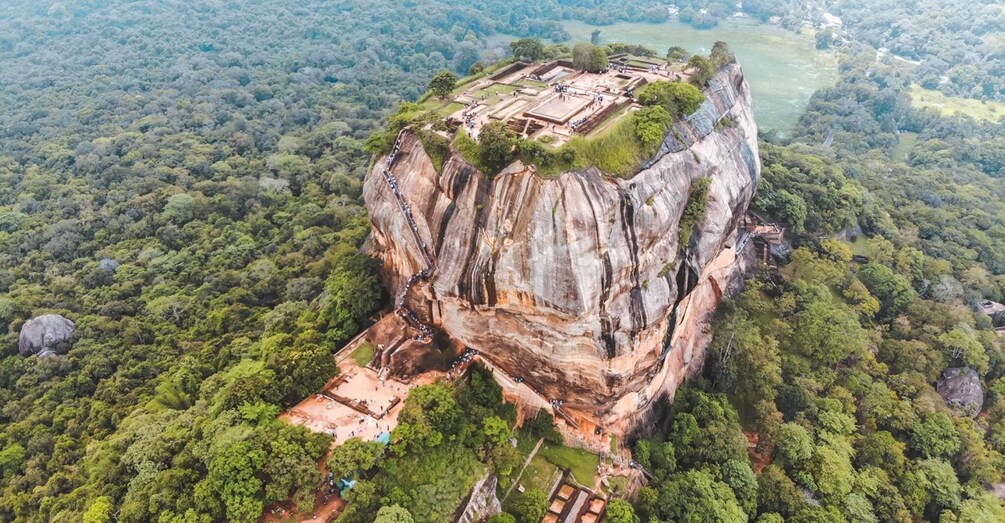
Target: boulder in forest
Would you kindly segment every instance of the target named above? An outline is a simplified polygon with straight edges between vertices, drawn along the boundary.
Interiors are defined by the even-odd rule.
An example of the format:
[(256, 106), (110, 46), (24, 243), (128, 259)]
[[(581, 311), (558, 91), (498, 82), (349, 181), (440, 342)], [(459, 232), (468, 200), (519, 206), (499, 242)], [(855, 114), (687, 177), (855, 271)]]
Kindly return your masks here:
[(947, 369), (937, 384), (937, 389), (939, 393), (953, 409), (974, 418), (980, 411), (983, 405), (984, 395), (979, 376), (975, 370), (967, 367), (956, 367)]
[(98, 265), (99, 269), (104, 271), (111, 272), (115, 272), (121, 263), (113, 259), (108, 258), (104, 258), (99, 261)]
[(53, 314), (47, 314), (31, 319), (22, 326), (19, 338), (19, 353), (23, 356), (29, 356), (35, 354), (42, 356), (54, 355), (59, 351), (65, 349), (68, 345), (74, 333), (74, 323), (61, 315)]
[(771, 257), (779, 266), (787, 264), (793, 251), (793, 247), (789, 241), (783, 238), (780, 242), (770, 244), (769, 247)]

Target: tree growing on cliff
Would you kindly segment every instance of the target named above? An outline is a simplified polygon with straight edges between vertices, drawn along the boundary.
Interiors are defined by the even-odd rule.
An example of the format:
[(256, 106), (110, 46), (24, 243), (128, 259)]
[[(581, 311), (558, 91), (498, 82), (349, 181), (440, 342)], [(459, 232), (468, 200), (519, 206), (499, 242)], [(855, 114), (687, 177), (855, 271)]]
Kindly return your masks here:
[(705, 211), (708, 201), (708, 190), (710, 182), (709, 178), (700, 178), (691, 188), (687, 203), (679, 223), (680, 229), (680, 235), (679, 244), (682, 248), (686, 248), (690, 242), (694, 228), (699, 222)]
[(430, 91), (435, 95), (441, 98), (447, 97), (456, 87), (458, 79), (456, 75), (449, 71), (441, 71), (434, 76), (429, 85)]
[(646, 85), (639, 89), (636, 94), (640, 103), (647, 106), (662, 106), (674, 118), (694, 113), (705, 99), (700, 89), (688, 83), (680, 82), (657, 81)]
[(713, 45), (710, 55), (710, 60), (714, 68), (718, 69), (728, 64), (735, 63), (736, 61), (736, 57), (725, 42), (720, 41), (716, 41)]
[(479, 135), (480, 153), (480, 159), (483, 165), (492, 172), (496, 172), (504, 167), (513, 159), (516, 140), (515, 135), (504, 122), (495, 121), (487, 124), (482, 128)]
[(688, 60), (687, 65), (691, 78), (691, 82), (698, 87), (704, 87), (712, 77), (715, 71), (713, 63), (708, 59), (699, 55), (694, 55)]
[(671, 122), (670, 115), (662, 106), (657, 106), (640, 109), (634, 113), (633, 118), (635, 128), (635, 136), (642, 144), (647, 151), (655, 152), (663, 140)]

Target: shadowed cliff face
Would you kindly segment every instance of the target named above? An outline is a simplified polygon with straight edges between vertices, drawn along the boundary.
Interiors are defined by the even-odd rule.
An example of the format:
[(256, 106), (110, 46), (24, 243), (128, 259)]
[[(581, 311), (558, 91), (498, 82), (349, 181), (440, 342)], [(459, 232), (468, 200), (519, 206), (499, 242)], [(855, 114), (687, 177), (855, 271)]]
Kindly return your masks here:
[[(738, 65), (721, 69), (705, 92), (707, 100), (698, 112), (673, 126), (658, 154), (630, 179), (610, 179), (593, 168), (549, 178), (539, 177), (518, 162), (490, 180), (456, 154), (451, 154), (438, 174), (416, 138), (406, 132), (391, 170), (419, 231), (417, 240), (385, 178), (376, 170), (367, 177), (363, 193), (374, 227), (369, 251), (382, 260), (386, 280), (395, 296), (425, 263), (419, 250), (422, 243), (436, 268), (433, 278), (410, 292), (409, 307), (456, 339), (483, 352), (495, 365), (514, 377), (522, 377), (546, 398), (566, 401), (566, 406), (610, 426), (628, 427), (656, 396), (674, 391), (684, 377), (698, 369), (707, 335), (701, 327), (741, 269), (732, 259), (738, 224), (754, 193), (760, 170), (750, 96)], [(679, 246), (679, 223), (691, 186), (702, 177), (710, 178), (708, 205), (687, 249)]]

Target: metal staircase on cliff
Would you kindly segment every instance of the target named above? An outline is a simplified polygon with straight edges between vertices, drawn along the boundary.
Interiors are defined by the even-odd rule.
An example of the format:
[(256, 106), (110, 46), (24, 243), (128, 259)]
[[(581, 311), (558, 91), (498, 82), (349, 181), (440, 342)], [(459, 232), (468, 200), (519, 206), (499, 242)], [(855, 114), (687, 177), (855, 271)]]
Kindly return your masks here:
[(423, 322), (414, 311), (407, 306), (407, 296), (416, 283), (429, 280), (433, 275), (436, 269), (426, 249), (426, 245), (422, 239), (415, 221), (412, 215), (410, 206), (401, 193), (396, 179), (391, 170), (398, 156), (402, 140), (407, 128), (401, 130), (397, 136), (382, 173), (394, 196), (408, 224), (422, 260), (425, 267), (410, 277), (407, 281), (405, 286), (397, 298), (395, 305), (395, 312), (421, 333), (420, 341), (430, 341), (435, 333), (434, 329), (429, 325)]

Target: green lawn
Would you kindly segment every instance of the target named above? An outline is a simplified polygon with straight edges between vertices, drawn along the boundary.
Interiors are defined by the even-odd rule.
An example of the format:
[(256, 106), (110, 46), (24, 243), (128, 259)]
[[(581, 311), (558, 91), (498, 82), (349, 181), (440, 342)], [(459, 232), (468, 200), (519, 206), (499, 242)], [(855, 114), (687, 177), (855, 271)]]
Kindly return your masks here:
[(1005, 104), (992, 101), (985, 101), (968, 98), (947, 96), (940, 92), (923, 88), (915, 83), (909, 92), (913, 106), (919, 108), (931, 108), (940, 112), (943, 116), (966, 115), (979, 120), (998, 121), (1005, 116)]
[(537, 442), (537, 438), (535, 438), (523, 430), (519, 430), (516, 435), (517, 439), (517, 449), (525, 458), (530, 454)]
[(910, 153), (911, 153), (918, 140), (918, 133), (910, 132), (903, 132), (898, 135), (898, 142), (892, 153), (892, 160), (904, 162)]
[(868, 244), (868, 239), (863, 234), (853, 242), (844, 242), (851, 248), (853, 255), (871, 256), (871, 250)]
[[(552, 485), (560, 473), (558, 467), (547, 460), (538, 454), (531, 461), (519, 479), (518, 484), (523, 486), (526, 490), (539, 489), (547, 494)], [(508, 510), (521, 494), (514, 488), (508, 497), (502, 501), (504, 511)]]
[(462, 104), (457, 102), (453, 102), (443, 107), (438, 109), (437, 113), (442, 116), (445, 117), (449, 116), (457, 111), (461, 110), (465, 106)]
[(375, 345), (368, 343), (363, 343), (358, 347), (356, 348), (350, 356), (357, 365), (363, 368), (373, 360), (375, 352)]
[(618, 495), (624, 494), (628, 486), (629, 481), (627, 477), (617, 476), (615, 477), (609, 477), (608, 480), (610, 487), (605, 489), (609, 494)]
[(582, 449), (576, 449), (564, 446), (555, 446), (547, 444), (540, 449), (537, 457), (543, 457), (558, 467), (569, 469), (576, 481), (586, 486), (592, 487), (600, 461), (599, 456)]
[(503, 100), (509, 98), (519, 87), (513, 85), (495, 83), (471, 93), (471, 97), (491, 107), (493, 107)]

